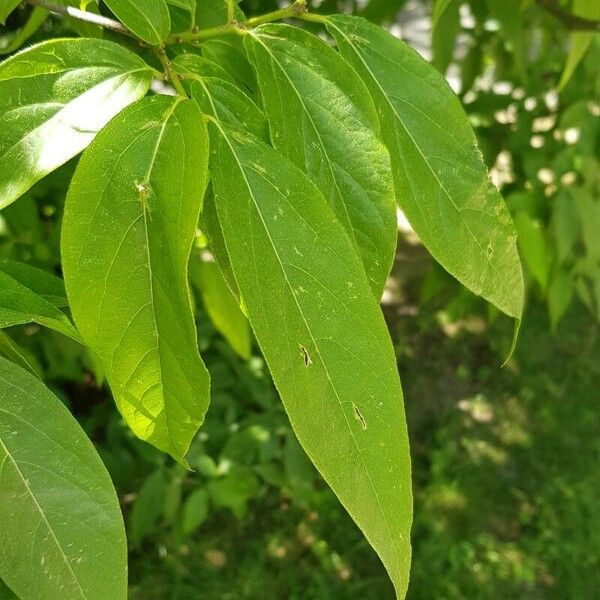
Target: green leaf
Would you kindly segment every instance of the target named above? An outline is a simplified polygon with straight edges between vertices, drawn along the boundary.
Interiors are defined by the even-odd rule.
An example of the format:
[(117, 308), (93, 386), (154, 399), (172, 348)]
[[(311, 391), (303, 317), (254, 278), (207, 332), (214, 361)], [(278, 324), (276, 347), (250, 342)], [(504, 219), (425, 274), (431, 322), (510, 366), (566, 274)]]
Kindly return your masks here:
[(410, 554), (411, 493), (410, 462), (402, 396), (395, 358), (387, 329), (355, 249), (319, 191), (302, 172), (273, 149), (258, 140), (213, 124), (211, 128), (211, 171), (218, 214), (233, 271), (254, 330), (295, 431), (303, 447), (381, 557), (401, 596), (407, 585)]
[(139, 38), (151, 45), (160, 45), (170, 33), (171, 24), (168, 7), (164, 0), (145, 0), (141, 2), (137, 0), (104, 0), (105, 4), (124, 25)]
[(25, 263), (0, 258), (0, 272), (4, 273), (14, 279), (21, 284), (29, 288), (48, 302), (59, 308), (68, 306), (63, 280), (46, 271)]
[(118, 500), (109, 476), (93, 446), (64, 405), (31, 374), (9, 362), (0, 358), (0, 520), (0, 538), (3, 542), (0, 557), (0, 576), (22, 598), (34, 600), (97, 599), (125, 600), (127, 596), (127, 559), (125, 533)]
[[(214, 27), (227, 23), (228, 11), (228, 0), (202, 0), (197, 3), (196, 14), (196, 24), (202, 29)], [(244, 14), (238, 6), (236, 0), (234, 10), (234, 17), (239, 21), (243, 21), (245, 18)]]
[(249, 500), (257, 493), (259, 486), (256, 476), (247, 468), (239, 466), (234, 466), (229, 473), (222, 477), (208, 481), (207, 485), (207, 489), (211, 499), (215, 506), (229, 508), (237, 518), (241, 519), (245, 516)]
[[(572, 32), (570, 38), (570, 49), (566, 59), (565, 66), (558, 85), (559, 90), (564, 89), (571, 79), (576, 69), (586, 54), (592, 42), (594, 35), (598, 35), (591, 32), (580, 32)], [(592, 20), (596, 20), (600, 19), (600, 3), (594, 0), (574, 0), (572, 10), (574, 14)]]
[(228, 73), (229, 77), (247, 92), (253, 94), (256, 90), (256, 82), (252, 68), (247, 58), (243, 45), (239, 40), (215, 39), (207, 39), (202, 45), (202, 55), (219, 65)]
[(582, 188), (572, 188), (571, 193), (579, 212), (581, 223), (582, 236), (587, 252), (588, 256), (596, 262), (600, 264), (600, 199), (596, 199), (590, 192)]
[(166, 0), (170, 14), (171, 28), (171, 33), (180, 33), (190, 31), (195, 25), (196, 0)]
[(20, 48), (41, 26), (45, 21), (49, 13), (44, 8), (35, 7), (30, 14), (25, 24), (15, 35), (7, 45), (0, 50), (0, 55), (6, 55), (11, 54)]
[(520, 320), (522, 312), (524, 295), (522, 272), (517, 251), (515, 229), (501, 196), (490, 182), (472, 130), (461, 104), (441, 74), (404, 43), (382, 29), (360, 18), (344, 16), (334, 16), (327, 19), (328, 28), (336, 40), (342, 54), (356, 69), (366, 83), (374, 99), (380, 115), (383, 137), (391, 153), (397, 200), (420, 239), (437, 261), (452, 275), (473, 292), (482, 296), (508, 315)]
[(556, 269), (549, 284), (547, 301), (552, 331), (555, 331), (560, 321), (566, 312), (571, 303), (574, 292), (574, 288), (571, 274), (561, 268)]
[(68, 193), (62, 231), (62, 263), (68, 295), (74, 318), (85, 341), (100, 359), (120, 411), (136, 434), (182, 462), (192, 439), (203, 420), (209, 401), (209, 375), (199, 355), (188, 284), (187, 266), (207, 179), (208, 139), (202, 116), (194, 102), (166, 96), (156, 96), (143, 99), (120, 114), (103, 130), (81, 158)]
[(132, 544), (137, 544), (145, 537), (153, 531), (162, 515), (168, 487), (168, 483), (165, 472), (162, 469), (158, 469), (145, 480), (133, 504), (128, 523), (128, 528), (130, 540)]
[(432, 48), (433, 58), (432, 63), (440, 72), (444, 74), (453, 59), (455, 45), (460, 26), (459, 12), (460, 4), (460, 0), (436, 0), (432, 18)]
[(82, 151), (109, 120), (126, 106), (145, 94), (151, 82), (153, 70), (134, 54), (114, 43), (93, 39), (61, 39), (44, 42), (11, 57), (0, 65), (0, 204), (0, 209), (9, 205), (43, 177)]
[(286, 25), (268, 25), (245, 37), (248, 54), (256, 70), (265, 111), (269, 120), (273, 146), (305, 171), (322, 192), (359, 253), (375, 295), (380, 298), (394, 258), (397, 238), (397, 221), (389, 154), (377, 136), (379, 125), (376, 112), (367, 89), (355, 72), (333, 48), (312, 34)]
[(203, 77), (214, 77), (225, 80), (231, 80), (226, 71), (218, 64), (204, 57), (190, 53), (181, 53), (172, 62), (172, 68), (185, 79), (197, 79)]
[(183, 538), (188, 536), (198, 529), (208, 516), (209, 504), (208, 492), (202, 488), (194, 491), (184, 502), (181, 519), (179, 525), (179, 536)]
[(41, 365), (35, 356), (17, 344), (8, 334), (3, 331), (0, 331), (0, 355), (14, 363), (24, 368), (37, 377), (41, 378), (43, 373)]
[(200, 293), (208, 315), (218, 331), (222, 334), (236, 352), (244, 359), (249, 359), (251, 351), (251, 340), (249, 324), (236, 299), (225, 280), (216, 261), (197, 257), (190, 262), (190, 275), (192, 283)]
[(68, 317), (53, 304), (33, 290), (27, 282), (21, 283), (7, 273), (0, 271), (0, 329), (8, 327), (30, 323), (35, 323), (55, 330), (79, 342), (81, 337), (71, 323)]
[(0, 0), (0, 24), (4, 25), (9, 15), (20, 5), (22, 0)]
[(529, 271), (535, 280), (537, 281), (544, 292), (547, 290), (554, 257), (553, 256), (553, 251), (538, 220), (534, 220), (525, 213), (520, 213), (514, 218), (518, 233), (519, 245), (523, 259)]
[(201, 77), (192, 83), (191, 88), (192, 99), (195, 100), (205, 114), (210, 115), (229, 126), (242, 132), (246, 131), (264, 141), (268, 141), (268, 125), (265, 116), (252, 100), (236, 87), (228, 82), (212, 77)]

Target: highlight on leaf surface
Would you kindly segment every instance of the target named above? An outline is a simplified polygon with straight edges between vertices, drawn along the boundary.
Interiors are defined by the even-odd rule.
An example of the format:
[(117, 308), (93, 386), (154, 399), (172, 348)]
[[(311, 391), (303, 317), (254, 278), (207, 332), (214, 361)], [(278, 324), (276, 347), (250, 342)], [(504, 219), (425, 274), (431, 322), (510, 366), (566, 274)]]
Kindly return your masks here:
[(43, 42), (14, 55), (0, 64), (0, 210), (17, 199), (39, 180), (81, 152), (114, 115), (146, 93), (150, 85), (154, 71), (132, 52), (115, 43), (97, 39), (57, 39)]
[(68, 295), (74, 318), (85, 341), (101, 361), (118, 407), (135, 433), (183, 463), (192, 438), (203, 421), (209, 402), (209, 375), (198, 353), (195, 325), (191, 308), (187, 267), (207, 180), (208, 138), (201, 114), (193, 101), (165, 96), (154, 96), (141, 100), (116, 117), (101, 133), (81, 158), (69, 189), (62, 230), (62, 261)]

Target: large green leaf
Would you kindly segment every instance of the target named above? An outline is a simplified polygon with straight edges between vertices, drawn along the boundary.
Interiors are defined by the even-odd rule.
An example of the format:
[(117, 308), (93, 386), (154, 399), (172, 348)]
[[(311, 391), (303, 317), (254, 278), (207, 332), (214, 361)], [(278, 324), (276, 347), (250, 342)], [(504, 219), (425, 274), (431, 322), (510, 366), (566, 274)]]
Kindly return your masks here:
[(60, 39), (44, 42), (15, 55), (0, 64), (0, 208), (7, 206), (43, 177), (82, 151), (106, 123), (126, 106), (145, 94), (152, 79), (153, 70), (134, 54), (117, 44), (97, 39)]
[(53, 329), (78, 341), (80, 340), (79, 334), (65, 314), (50, 301), (35, 291), (35, 281), (32, 282), (33, 286), (25, 282), (21, 282), (7, 273), (0, 270), (0, 329), (8, 327), (30, 323), (35, 323)]
[(127, 560), (125, 531), (117, 497), (108, 474), (93, 446), (66, 407), (31, 374), (0, 357), (0, 509), (0, 576), (21, 597), (29, 600), (104, 599), (125, 600), (127, 595)]
[(398, 202), (420, 239), (434, 257), (445, 269), (473, 292), (482, 296), (507, 314), (517, 319), (521, 317), (524, 294), (522, 272), (517, 251), (515, 229), (502, 198), (490, 182), (472, 130), (461, 104), (441, 74), (404, 43), (382, 29), (360, 18), (338, 15), (327, 19), (328, 29), (335, 38), (342, 54), (357, 70), (367, 85), (375, 101), (381, 120), (383, 137), (391, 153)]
[(104, 0), (105, 4), (128, 29), (144, 41), (151, 45), (160, 45), (170, 33), (171, 24), (169, 11), (165, 0), (145, 0), (141, 2), (137, 0)]
[(410, 557), (411, 489), (409, 452), (401, 389), (392, 345), (381, 313), (355, 249), (320, 192), (297, 167), (261, 141), (218, 125), (211, 125), (211, 171), (218, 214), (231, 263), (252, 326), (263, 351), (295, 431), (304, 448), (381, 557), (401, 596), (406, 588)]
[(397, 234), (396, 210), (389, 154), (377, 136), (379, 125), (374, 106), (366, 88), (356, 73), (333, 48), (308, 32), (285, 25), (268, 25), (245, 37), (250, 59), (256, 70), (265, 111), (269, 120), (273, 146), (305, 171), (322, 192), (360, 254), (374, 293), (380, 298), (395, 254)]
[(208, 136), (199, 110), (194, 102), (165, 96), (156, 96), (141, 100), (111, 121), (83, 155), (73, 178), (67, 198), (62, 234), (62, 253), (65, 281), (74, 318), (84, 339), (100, 359), (120, 410), (135, 433), (182, 462), (192, 439), (203, 420), (209, 401), (209, 375), (199, 356), (187, 277), (187, 266), (206, 184), (208, 152)]

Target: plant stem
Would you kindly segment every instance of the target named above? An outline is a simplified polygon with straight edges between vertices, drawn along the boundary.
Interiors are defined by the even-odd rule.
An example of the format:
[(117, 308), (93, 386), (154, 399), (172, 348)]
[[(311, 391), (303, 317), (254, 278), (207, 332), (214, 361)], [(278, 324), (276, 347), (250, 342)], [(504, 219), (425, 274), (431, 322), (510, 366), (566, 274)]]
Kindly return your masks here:
[(228, 23), (233, 23), (234, 20), (235, 10), (234, 4), (235, 0), (227, 0), (227, 17)]
[(165, 75), (167, 79), (173, 86), (178, 94), (184, 98), (188, 97), (177, 73), (173, 69), (171, 64), (166, 54), (164, 47), (159, 48), (154, 48), (155, 53), (163, 66)]
[(600, 32), (600, 20), (590, 20), (571, 13), (566, 10), (559, 4), (557, 0), (535, 0), (538, 5), (549, 13), (560, 22), (568, 29), (572, 31), (593, 31)]
[(251, 29), (260, 25), (287, 18), (299, 17), (306, 12), (306, 0), (296, 0), (291, 5), (264, 15), (252, 18), (240, 23), (233, 21), (225, 25), (206, 29), (195, 32), (184, 33), (170, 36), (166, 41), (167, 44), (186, 42), (197, 42), (216, 37), (236, 33), (238, 34), (247, 29)]
[(100, 15), (78, 9), (73, 7), (60, 5), (44, 0), (26, 0), (27, 4), (43, 8), (52, 13), (70, 17), (127, 35), (132, 36), (132, 33), (123, 25), (119, 22)]

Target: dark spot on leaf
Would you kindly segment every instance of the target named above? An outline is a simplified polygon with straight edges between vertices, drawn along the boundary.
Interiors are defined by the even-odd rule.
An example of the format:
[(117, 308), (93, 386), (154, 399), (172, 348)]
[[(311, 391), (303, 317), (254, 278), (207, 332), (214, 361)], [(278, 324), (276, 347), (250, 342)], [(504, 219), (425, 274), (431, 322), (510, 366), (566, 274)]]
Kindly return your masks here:
[(353, 403), (353, 406), (354, 416), (361, 426), (363, 430), (367, 430), (367, 424), (360, 410), (357, 405)]
[(307, 367), (312, 364), (312, 361), (308, 352), (306, 348), (302, 345), (299, 345), (302, 358), (304, 363)]

